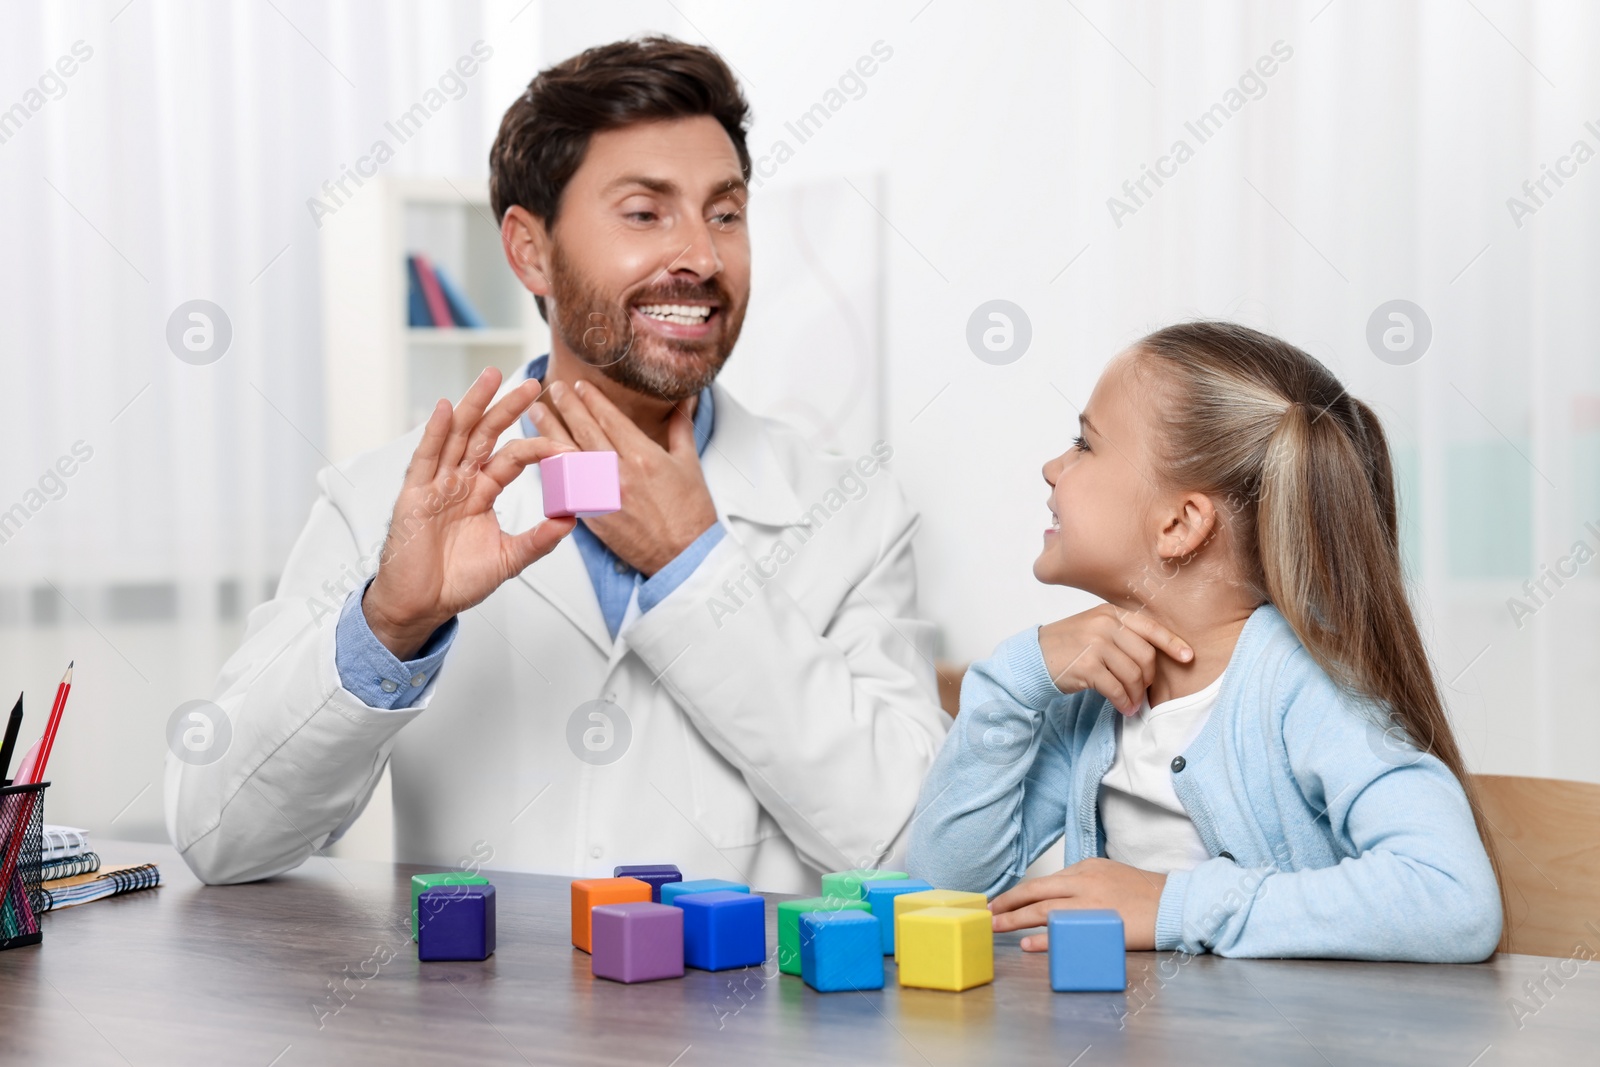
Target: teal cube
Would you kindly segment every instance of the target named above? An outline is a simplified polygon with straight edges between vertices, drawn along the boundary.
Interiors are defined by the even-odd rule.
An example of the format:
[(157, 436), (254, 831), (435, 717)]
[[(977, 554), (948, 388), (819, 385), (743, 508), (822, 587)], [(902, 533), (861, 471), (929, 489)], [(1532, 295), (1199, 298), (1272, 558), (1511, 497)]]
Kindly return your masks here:
[(865, 900), (881, 927), (880, 938), (882, 955), (893, 955), (895, 951), (895, 918), (894, 901), (896, 897), (904, 894), (933, 890), (933, 886), (922, 879), (907, 879), (869, 883), (865, 884)]
[(677, 898), (686, 894), (694, 893), (724, 891), (749, 893), (749, 886), (719, 879), (701, 879), (690, 881), (684, 881), (663, 884), (660, 888), (660, 902), (665, 905), (673, 905)]

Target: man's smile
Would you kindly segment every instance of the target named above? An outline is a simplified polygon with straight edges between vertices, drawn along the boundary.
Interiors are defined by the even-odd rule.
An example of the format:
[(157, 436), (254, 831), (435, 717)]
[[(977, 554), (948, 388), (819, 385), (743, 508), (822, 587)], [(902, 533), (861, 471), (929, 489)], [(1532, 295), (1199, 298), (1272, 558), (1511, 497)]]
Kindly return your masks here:
[(708, 301), (637, 304), (629, 309), (637, 327), (665, 338), (680, 340), (699, 340), (711, 335), (714, 326), (719, 324), (720, 309), (716, 303)]

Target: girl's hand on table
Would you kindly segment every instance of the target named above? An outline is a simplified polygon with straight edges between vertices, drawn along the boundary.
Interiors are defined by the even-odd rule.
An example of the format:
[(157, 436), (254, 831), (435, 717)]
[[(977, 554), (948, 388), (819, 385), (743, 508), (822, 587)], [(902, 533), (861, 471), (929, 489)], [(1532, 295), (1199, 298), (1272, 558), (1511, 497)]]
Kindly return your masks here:
[[(993, 916), (993, 930), (1002, 932), (1046, 926), (1049, 911), (1061, 909), (1111, 909), (1122, 915), (1127, 950), (1154, 950), (1156, 919), (1167, 875), (1150, 872), (1104, 858), (1091, 858), (1080, 861), (1055, 874), (1030, 879), (994, 899), (989, 906)], [(1048, 934), (1034, 934), (1022, 938), (1023, 951), (1044, 951), (1048, 946)]]

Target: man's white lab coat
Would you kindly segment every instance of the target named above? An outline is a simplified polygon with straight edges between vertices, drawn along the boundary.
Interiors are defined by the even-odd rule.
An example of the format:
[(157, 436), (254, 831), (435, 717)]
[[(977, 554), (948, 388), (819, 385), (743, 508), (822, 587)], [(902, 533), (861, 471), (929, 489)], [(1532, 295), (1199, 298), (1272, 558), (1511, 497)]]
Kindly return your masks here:
[[(575, 876), (610, 875), (614, 864), (675, 862), (688, 878), (724, 878), (779, 892), (815, 892), (818, 872), (899, 859), (919, 787), (949, 724), (936, 699), (930, 625), (916, 618), (912, 539), (918, 519), (876, 458), (820, 456), (783, 425), (759, 418), (714, 385), (715, 429), (703, 459), (704, 476), (727, 535), (677, 589), (610, 639), (584, 563), (571, 537), (464, 615), (448, 658), (411, 708), (373, 709), (341, 686), (334, 659), (339, 587), (358, 588), (375, 558), (420, 430), (317, 476), (321, 491), (272, 601), (252, 611), (244, 644), (223, 668), (215, 698), (233, 733), (223, 757), (203, 766), (169, 759), (166, 784), (168, 832), (189, 866), (207, 883), (259, 879), (294, 867), (343, 833), (364, 809), (386, 763), (391, 764), (397, 860), (446, 867), (492, 854), (483, 865)], [(536, 465), (505, 490), (495, 506), (503, 529), (520, 532), (543, 518)]]

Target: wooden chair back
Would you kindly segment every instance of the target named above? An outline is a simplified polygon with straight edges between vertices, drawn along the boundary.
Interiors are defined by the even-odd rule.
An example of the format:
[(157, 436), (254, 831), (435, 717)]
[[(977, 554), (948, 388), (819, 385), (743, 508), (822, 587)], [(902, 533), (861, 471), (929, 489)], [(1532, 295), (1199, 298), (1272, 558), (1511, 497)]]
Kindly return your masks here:
[(1587, 943), (1590, 952), (1600, 951), (1600, 785), (1567, 780), (1478, 774), (1474, 778), (1499, 861), (1509, 907), (1500, 951), (1569, 958), (1580, 943)]

